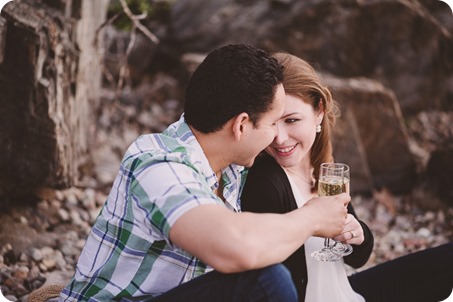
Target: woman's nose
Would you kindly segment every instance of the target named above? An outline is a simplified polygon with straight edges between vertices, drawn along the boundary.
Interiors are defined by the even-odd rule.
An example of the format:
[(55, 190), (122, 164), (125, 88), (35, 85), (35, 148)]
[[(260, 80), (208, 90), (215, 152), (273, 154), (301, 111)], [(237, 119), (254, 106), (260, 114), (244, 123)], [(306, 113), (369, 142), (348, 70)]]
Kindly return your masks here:
[(277, 125), (277, 130), (276, 132), (277, 134), (274, 140), (275, 143), (281, 145), (279, 144), (283, 144), (286, 140), (288, 136), (287, 133), (285, 129), (282, 125), (278, 124)]

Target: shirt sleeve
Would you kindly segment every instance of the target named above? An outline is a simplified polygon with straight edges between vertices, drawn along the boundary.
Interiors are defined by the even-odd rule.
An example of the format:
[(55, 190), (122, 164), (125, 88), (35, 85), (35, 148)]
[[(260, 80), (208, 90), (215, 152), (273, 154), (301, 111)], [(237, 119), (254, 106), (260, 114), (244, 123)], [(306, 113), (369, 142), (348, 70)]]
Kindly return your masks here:
[(158, 240), (166, 240), (170, 245), (169, 234), (170, 229), (179, 218), (189, 210), (198, 206), (206, 204), (217, 204), (224, 205), (221, 201), (212, 191), (202, 174), (192, 167), (186, 164), (177, 162), (159, 162), (148, 167), (137, 173), (131, 186), (131, 197), (137, 210), (143, 213), (134, 216), (140, 216), (147, 223), (154, 238)]

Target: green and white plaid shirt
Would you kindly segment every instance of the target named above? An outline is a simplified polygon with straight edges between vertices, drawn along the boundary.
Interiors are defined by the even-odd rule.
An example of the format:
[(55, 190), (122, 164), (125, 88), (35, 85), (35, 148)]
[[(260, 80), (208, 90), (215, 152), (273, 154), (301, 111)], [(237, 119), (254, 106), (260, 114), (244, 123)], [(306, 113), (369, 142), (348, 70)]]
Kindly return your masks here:
[(108, 301), (125, 297), (149, 295), (156, 296), (211, 270), (205, 263), (174, 245), (169, 238), (169, 232), (174, 223), (187, 211), (200, 205), (209, 204), (217, 204), (235, 211), (240, 211), (240, 192), (245, 181), (246, 170), (241, 166), (231, 165), (223, 171), (222, 180), (224, 187), (223, 192), (226, 204), (213, 193), (219, 185), (206, 157), (191, 130), (182, 118), (160, 134), (150, 134), (139, 137), (127, 150), (109, 196), (88, 237), (79, 259), (74, 276), (71, 281), (62, 292), (59, 301)]

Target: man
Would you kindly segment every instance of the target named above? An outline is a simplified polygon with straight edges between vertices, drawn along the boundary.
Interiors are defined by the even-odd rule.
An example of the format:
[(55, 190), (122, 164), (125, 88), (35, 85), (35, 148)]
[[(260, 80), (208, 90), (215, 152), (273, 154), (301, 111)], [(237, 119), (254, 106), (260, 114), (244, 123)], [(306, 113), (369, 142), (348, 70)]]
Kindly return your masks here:
[(310, 236), (334, 237), (342, 231), (347, 213), (345, 207), (350, 198), (346, 194), (314, 200), (302, 208), (286, 214), (268, 214), (240, 213), (240, 195), (246, 175), (244, 168), (252, 165), (256, 156), (279, 134), (275, 124), (283, 114), (285, 94), (282, 84), (282, 66), (266, 52), (247, 45), (228, 45), (211, 52), (192, 75), (187, 88), (184, 115), (162, 133), (140, 136), (127, 150), (107, 201), (95, 223), (79, 259), (74, 277), (61, 293), (60, 301), (104, 301), (124, 299), (155, 301), (264, 301), (297, 301), (297, 295), (289, 273), (280, 263), (300, 246)]

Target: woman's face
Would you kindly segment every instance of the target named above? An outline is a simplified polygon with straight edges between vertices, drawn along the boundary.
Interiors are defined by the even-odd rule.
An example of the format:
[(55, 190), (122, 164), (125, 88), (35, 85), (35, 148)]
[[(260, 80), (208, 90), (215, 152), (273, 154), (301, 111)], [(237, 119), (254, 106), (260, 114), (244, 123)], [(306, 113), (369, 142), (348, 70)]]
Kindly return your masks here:
[(316, 136), (316, 125), (321, 123), (324, 114), (321, 110), (319, 113), (315, 112), (312, 106), (304, 101), (299, 97), (286, 94), (284, 114), (277, 124), (278, 130), (278, 134), (271, 144), (266, 148), (266, 152), (275, 158), (278, 164), (284, 167), (290, 167), (298, 165), (302, 162), (310, 161), (310, 151)]

